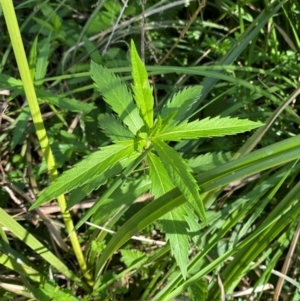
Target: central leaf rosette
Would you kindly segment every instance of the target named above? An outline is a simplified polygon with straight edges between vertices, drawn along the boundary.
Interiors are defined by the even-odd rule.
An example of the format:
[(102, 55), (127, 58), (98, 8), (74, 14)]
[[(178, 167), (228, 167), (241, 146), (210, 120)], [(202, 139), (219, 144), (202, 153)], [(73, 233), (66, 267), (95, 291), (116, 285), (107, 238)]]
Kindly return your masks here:
[(141, 151), (147, 149), (151, 146), (151, 142), (149, 138), (147, 133), (146, 132), (142, 132), (138, 134), (138, 150)]
[[(199, 99), (203, 87), (198, 85), (186, 88), (173, 95), (165, 104), (155, 119), (153, 89), (149, 84), (147, 70), (142, 62), (132, 40), (131, 45), (131, 59), (133, 83), (131, 92), (125, 83), (116, 75), (106, 68), (91, 61), (91, 76), (97, 89), (105, 102), (109, 105), (113, 114), (105, 113), (98, 116), (99, 125), (106, 136), (110, 138), (112, 144), (101, 148), (87, 157), (67, 171), (39, 195), (38, 199), (31, 208), (35, 208), (65, 193), (71, 192), (68, 201), (68, 207), (74, 205), (102, 185), (106, 184), (111, 177), (116, 181), (104, 192), (99, 200), (86, 213), (77, 224), (76, 229), (97, 212), (101, 206), (110, 196), (133, 172), (139, 166), (145, 163), (145, 157), (149, 168), (150, 192), (156, 199), (177, 187), (188, 203), (170, 211), (166, 217), (169, 223), (162, 223), (162, 227), (171, 245), (171, 250), (185, 278), (187, 274), (187, 266), (189, 251), (188, 235), (177, 235), (183, 231), (178, 222), (182, 220), (188, 221), (197, 218), (207, 221), (205, 210), (197, 182), (187, 162), (168, 142), (231, 135), (251, 130), (263, 125), (259, 122), (228, 117), (222, 118), (218, 117), (189, 121), (188, 114)], [(115, 249), (111, 249), (106, 256), (112, 255)], [(101, 257), (104, 265), (105, 258)]]

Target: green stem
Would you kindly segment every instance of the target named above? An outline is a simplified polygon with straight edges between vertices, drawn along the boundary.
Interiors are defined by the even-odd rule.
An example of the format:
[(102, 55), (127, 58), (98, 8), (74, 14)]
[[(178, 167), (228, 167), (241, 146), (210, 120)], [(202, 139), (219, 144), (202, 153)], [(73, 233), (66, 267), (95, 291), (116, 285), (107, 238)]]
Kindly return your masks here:
[[(12, 0), (0, 0), (1, 5), (11, 41), (23, 85), (36, 131), (47, 166), (51, 180), (54, 181), (58, 176), (54, 158), (52, 153), (40, 110), (35, 90), (31, 76), (19, 28)], [(93, 285), (92, 277), (87, 270), (87, 266), (80, 246), (76, 232), (74, 231), (74, 227), (70, 212), (66, 210), (66, 201), (64, 195), (62, 195), (57, 198), (63, 217), (67, 232), (69, 234), (71, 243), (80, 268), (89, 285)]]

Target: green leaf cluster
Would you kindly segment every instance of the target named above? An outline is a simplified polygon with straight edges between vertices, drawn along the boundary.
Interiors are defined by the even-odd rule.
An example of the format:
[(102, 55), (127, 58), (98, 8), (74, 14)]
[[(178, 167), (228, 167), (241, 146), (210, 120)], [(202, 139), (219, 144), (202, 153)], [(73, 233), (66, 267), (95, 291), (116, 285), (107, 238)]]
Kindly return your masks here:
[[(253, 292), (245, 298), (259, 299), (268, 298), (270, 291), (255, 292), (263, 284), (276, 284), (278, 270), (297, 230), (300, 211), (298, 174), (300, 170), (299, 104), (295, 100), (299, 95), (298, 78), (299, 20), (299, 1), (248, 2), (238, 1), (225, 5), (207, 2), (205, 10), (200, 8), (205, 1), (193, 1), (187, 6), (181, 1), (166, 1), (145, 1), (145, 8), (130, 0), (126, 6), (113, 0), (100, 1), (95, 5), (82, 5), (82, 1), (44, 1), (37, 4), (33, 1), (15, 3), (22, 40), (17, 31), (12, 0), (0, 0), (0, 15), (3, 9), (10, 36), (4, 26), (1, 47), (0, 84), (0, 95), (0, 154), (4, 171), (0, 173), (0, 201), (3, 209), (0, 213), (1, 251), (0, 261), (4, 275), (0, 289), (1, 300), (14, 300), (19, 295), (31, 300), (124, 300), (150, 300), (154, 301), (187, 299), (191, 301), (233, 299), (246, 276)], [(133, 71), (138, 77), (133, 86), (120, 84), (125, 92), (120, 102), (116, 100), (122, 89), (106, 103), (90, 81), (90, 60), (107, 68), (127, 80), (131, 78), (125, 44), (131, 35), (140, 40), (141, 23), (145, 30), (144, 48), (148, 64), (147, 70), (155, 83), (155, 99), (162, 107), (157, 107), (146, 98), (152, 97), (152, 89), (142, 63), (132, 54)], [(99, 153), (85, 159), (59, 180), (63, 185), (55, 188), (70, 191), (65, 205), (64, 196), (57, 197), (63, 215), (42, 215), (45, 207), (36, 212), (45, 223), (33, 228), (27, 215), (8, 215), (12, 208), (23, 211), (23, 201), (30, 204), (37, 189), (48, 184), (44, 171), (71, 167), (79, 156), (90, 154), (94, 146), (101, 146)], [(228, 116), (264, 120), (265, 125), (250, 135), (230, 136), (208, 140), (212, 136), (222, 136), (225, 129), (230, 133), (232, 119), (208, 116)], [(70, 215), (65, 211), (92, 193), (91, 197), (101, 196), (92, 209), (85, 213), (76, 210), (74, 218), (82, 217), (76, 228), (89, 218), (94, 226), (80, 229), (78, 243)], [(299, 275), (295, 272), (291, 279), (287, 273), (281, 295), (288, 295), (295, 301), (300, 300)], [(206, 211), (207, 224), (199, 220), (199, 209), (193, 198), (187, 202), (188, 194), (194, 195), (195, 176)], [(111, 89), (118, 87), (118, 78), (105, 77), (97, 88), (104, 97), (105, 80)], [(153, 240), (134, 243), (135, 235), (149, 237)], [(189, 160), (177, 165), (172, 152)], [(175, 42), (174, 30), (186, 33)], [(199, 116), (200, 110), (204, 120), (197, 121), (188, 114)], [(60, 216), (65, 220), (65, 228), (60, 227)], [(79, 208), (89, 207), (92, 202), (80, 204)], [(167, 64), (158, 61), (164, 53)], [(39, 149), (47, 149), (43, 160)], [(64, 238), (62, 228), (66, 230), (68, 237)], [(108, 229), (118, 231), (111, 236)], [(56, 250), (57, 244), (66, 254)], [(20, 205), (10, 202), (21, 199)], [(26, 71), (26, 57), (30, 72)], [(23, 48), (30, 52), (25, 56)], [(53, 198), (50, 192), (45, 198)]]
[[(223, 118), (217, 117), (191, 121), (185, 120), (184, 115), (191, 106), (196, 103), (201, 94), (202, 86), (187, 87), (173, 96), (161, 109), (161, 113), (154, 120), (154, 100), (146, 69), (138, 54), (133, 41), (131, 41), (131, 48), (132, 77), (133, 77), (132, 93), (121, 79), (106, 68), (91, 61), (91, 75), (95, 86), (105, 101), (111, 108), (116, 115), (105, 114), (98, 117), (99, 124), (103, 131), (111, 140), (113, 144), (102, 148), (84, 159), (62, 175), (46, 189), (42, 192), (32, 208), (35, 208), (65, 193), (81, 188), (81, 193), (87, 194), (124, 170), (123, 176), (132, 170), (141, 163), (141, 158), (145, 157), (148, 164), (151, 182), (151, 193), (157, 198), (176, 186), (188, 202), (194, 209), (203, 221), (207, 221), (204, 207), (198, 185), (186, 160), (167, 143), (171, 141), (180, 141), (186, 139), (196, 139), (204, 137), (231, 135), (254, 129), (262, 125), (261, 123), (235, 118)], [(97, 203), (82, 219), (79, 223), (80, 225), (97, 210)], [(118, 179), (113, 187), (104, 197), (108, 197), (126, 177)], [(177, 258), (178, 263), (184, 256), (187, 260), (188, 252), (187, 242), (185, 238), (185, 244), (184, 254)], [(175, 215), (176, 219), (184, 217), (186, 212), (178, 211)], [(179, 265), (185, 275), (184, 267), (186, 262)], [(177, 236), (177, 248), (180, 241)], [(174, 247), (173, 254), (177, 254)]]

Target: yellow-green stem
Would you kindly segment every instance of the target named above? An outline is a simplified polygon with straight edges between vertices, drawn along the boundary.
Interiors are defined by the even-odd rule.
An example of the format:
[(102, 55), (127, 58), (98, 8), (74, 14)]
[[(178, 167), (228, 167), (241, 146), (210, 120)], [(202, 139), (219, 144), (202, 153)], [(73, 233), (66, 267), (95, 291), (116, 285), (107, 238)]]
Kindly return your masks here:
[[(40, 110), (29, 68), (28, 63), (23, 44), (14, 8), (12, 0), (1, 0), (0, 2), (2, 7), (4, 16), (13, 48), (24, 89), (28, 102), (30, 110), (37, 134), (50, 176), (52, 181), (56, 179), (58, 175), (54, 158), (52, 153)], [(74, 230), (74, 226), (69, 211), (66, 210), (66, 201), (64, 195), (62, 195), (57, 198), (63, 217), (67, 232), (69, 234), (71, 243), (79, 265), (82, 272), (89, 285), (93, 286), (92, 278), (87, 269), (86, 263), (80, 246), (76, 232)]]

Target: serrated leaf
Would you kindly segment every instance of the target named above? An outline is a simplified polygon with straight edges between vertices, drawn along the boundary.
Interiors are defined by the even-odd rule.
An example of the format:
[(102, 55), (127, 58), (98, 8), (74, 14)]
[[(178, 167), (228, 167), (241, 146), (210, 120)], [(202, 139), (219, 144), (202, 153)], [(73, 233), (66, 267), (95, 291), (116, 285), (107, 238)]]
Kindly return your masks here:
[(197, 120), (189, 123), (185, 122), (165, 129), (157, 135), (157, 138), (161, 140), (174, 141), (179, 141), (183, 139), (197, 139), (201, 137), (218, 137), (226, 135), (232, 135), (240, 133), (254, 129), (263, 125), (261, 122), (257, 122), (251, 121), (247, 119), (231, 118), (230, 117), (222, 118), (218, 117), (211, 118), (206, 118), (202, 120)]
[(197, 85), (196, 86), (185, 88), (177, 93), (165, 104), (161, 110), (161, 117), (164, 118), (168, 117), (171, 114), (176, 113), (171, 123), (172, 124), (174, 124), (182, 121), (182, 119), (184, 116), (188, 111), (193, 104), (200, 98), (202, 89), (204, 87)]
[[(188, 223), (189, 227), (189, 235), (195, 245), (199, 246), (201, 243), (201, 239), (203, 238), (203, 234), (201, 230), (203, 227), (203, 222), (202, 224), (200, 220), (199, 222), (199, 218), (193, 209), (190, 204), (186, 203), (180, 207), (183, 207), (185, 211), (185, 221)], [(209, 219), (210, 211), (207, 211), (206, 214), (208, 217), (208, 221)]]
[(68, 98), (55, 95), (50, 92), (51, 91), (47, 91), (40, 89), (36, 90), (39, 100), (52, 104), (63, 110), (66, 110), (74, 112), (88, 113), (96, 107), (92, 104), (82, 102), (72, 98)]
[(169, 240), (171, 248), (171, 254), (175, 257), (177, 265), (179, 266), (181, 272), (184, 279), (186, 279), (187, 273), (187, 268), (189, 259), (188, 258), (190, 246), (189, 241), (188, 225), (185, 219), (185, 214), (184, 205), (176, 208), (170, 212), (164, 215), (159, 221), (163, 228), (166, 234), (166, 239)]
[(85, 184), (80, 187), (76, 188), (71, 192), (68, 200), (67, 209), (69, 209), (73, 206), (78, 203), (82, 200), (94, 190), (98, 189), (101, 185), (104, 185), (107, 181), (107, 180), (120, 173), (123, 169), (124, 168), (133, 162), (139, 155), (139, 153), (135, 152), (136, 153), (132, 153), (129, 157), (125, 158), (124, 158), (118, 162), (119, 164), (114, 166), (108, 170), (104, 173), (102, 173), (93, 178), (92, 180)]
[(195, 157), (188, 160), (188, 165), (190, 166), (194, 173), (199, 173), (210, 170), (211, 169), (227, 162), (231, 159), (232, 156), (230, 152), (216, 152), (214, 153), (206, 153), (206, 154)]
[(99, 125), (102, 129), (106, 136), (107, 136), (112, 139), (112, 141), (116, 142), (121, 141), (132, 139), (134, 139), (134, 135), (126, 128), (124, 126), (121, 122), (112, 115), (106, 114), (100, 114), (98, 117)]
[(198, 213), (202, 219), (202, 220), (206, 221), (206, 216), (204, 206), (201, 198), (199, 194), (199, 189), (195, 179), (191, 174), (191, 170), (185, 160), (174, 150), (162, 141), (155, 139), (152, 143), (170, 177), (173, 182), (180, 190), (184, 196), (191, 204)]
[[(186, 228), (187, 224), (185, 221), (185, 217), (183, 213), (183, 209), (181, 205), (180, 207), (176, 208), (162, 217), (159, 221), (162, 227), (162, 231), (166, 233), (166, 239), (169, 240), (172, 255), (173, 255), (179, 267), (184, 278), (186, 277), (187, 269), (189, 245), (188, 238), (188, 232)], [(171, 180), (160, 159), (154, 153), (149, 153), (148, 157), (148, 162), (150, 171), (151, 187), (150, 192), (157, 198), (174, 188), (174, 185)], [(182, 249), (178, 250), (178, 245), (182, 245)]]
[(147, 161), (149, 165), (149, 173), (151, 181), (151, 192), (154, 197), (157, 198), (174, 188), (174, 185), (171, 180), (168, 174), (161, 161), (155, 154), (151, 153), (149, 153), (147, 157)]
[(71, 169), (65, 172), (54, 182), (47, 188), (41, 192), (36, 202), (32, 205), (31, 209), (35, 208), (57, 197), (62, 194), (66, 193), (85, 184), (95, 177), (102, 173), (104, 173), (111, 168), (119, 163), (123, 159), (128, 157), (135, 152), (135, 145), (133, 141), (129, 141), (101, 148), (100, 150), (90, 155), (77, 164)]
[(125, 264), (128, 268), (129, 267), (133, 264), (134, 264), (138, 261), (140, 261), (141, 266), (147, 259), (147, 257), (143, 252), (135, 250), (121, 249), (123, 250), (120, 250), (122, 258), (121, 259)]
[(111, 72), (106, 68), (98, 65), (92, 61), (91, 64), (91, 76), (97, 89), (102, 95), (106, 103), (110, 105), (113, 111), (116, 112), (122, 122), (127, 125), (130, 131), (135, 135), (142, 128), (144, 124), (135, 105), (131, 94), (128, 90), (124, 82), (117, 76)]
[(193, 301), (207, 301), (208, 293), (208, 286), (207, 281), (203, 278), (200, 279), (196, 281), (198, 282), (194, 282), (192, 285), (188, 287), (188, 294), (189, 298)]
[(133, 84), (132, 88), (134, 92), (134, 96), (136, 104), (140, 112), (140, 114), (147, 128), (150, 129), (153, 127), (153, 109), (154, 103), (153, 94), (153, 90), (149, 83), (148, 76), (146, 69), (138, 54), (134, 44), (133, 40), (131, 40), (131, 55), (132, 75), (134, 84)]

